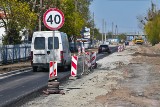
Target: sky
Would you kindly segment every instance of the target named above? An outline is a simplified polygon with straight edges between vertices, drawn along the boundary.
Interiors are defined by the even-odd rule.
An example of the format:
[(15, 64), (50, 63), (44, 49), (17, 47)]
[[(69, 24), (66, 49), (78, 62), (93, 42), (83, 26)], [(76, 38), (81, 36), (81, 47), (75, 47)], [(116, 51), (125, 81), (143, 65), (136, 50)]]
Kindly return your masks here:
[[(96, 27), (96, 28), (100, 29), (100, 32), (104, 32), (102, 25), (103, 21), (103, 19), (106, 23), (106, 32), (111, 32), (112, 30), (112, 24), (113, 26), (113, 30), (115, 33), (115, 30), (119, 32), (117, 33), (138, 33), (136, 34), (141, 33), (139, 34), (143, 33), (143, 31), (138, 25), (139, 23), (137, 19), (137, 16), (146, 16), (147, 12), (147, 10), (151, 7), (151, 0), (93, 0), (93, 1), (90, 6), (90, 10), (92, 15), (94, 12), (94, 19)], [(157, 5), (156, 8), (159, 9), (160, 9), (160, 0), (152, 0), (152, 2), (156, 4)], [(117, 30), (115, 29), (116, 27), (117, 24)]]

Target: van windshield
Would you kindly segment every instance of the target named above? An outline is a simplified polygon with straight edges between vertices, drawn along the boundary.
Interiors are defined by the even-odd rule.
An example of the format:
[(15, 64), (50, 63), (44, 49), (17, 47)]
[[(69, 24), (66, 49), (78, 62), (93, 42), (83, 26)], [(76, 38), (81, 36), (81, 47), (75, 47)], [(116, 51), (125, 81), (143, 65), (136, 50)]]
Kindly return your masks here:
[[(53, 37), (49, 37), (48, 40), (48, 49), (53, 49)], [(58, 37), (54, 37), (54, 49), (59, 49), (59, 41)]]
[(34, 43), (34, 49), (36, 49), (40, 50), (45, 49), (45, 37), (36, 37)]

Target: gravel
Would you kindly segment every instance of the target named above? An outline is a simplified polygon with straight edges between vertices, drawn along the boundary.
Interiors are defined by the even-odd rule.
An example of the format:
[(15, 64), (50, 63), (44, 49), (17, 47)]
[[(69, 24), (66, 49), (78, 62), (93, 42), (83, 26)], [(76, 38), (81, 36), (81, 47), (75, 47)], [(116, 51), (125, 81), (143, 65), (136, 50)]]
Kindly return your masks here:
[[(122, 69), (121, 68), (129, 64), (132, 57), (127, 50), (124, 51), (119, 53), (114, 53), (98, 61), (97, 60), (98, 68), (94, 70), (95, 71), (91, 73), (82, 77), (82, 78), (74, 80), (70, 80), (65, 84), (63, 84), (63, 90), (65, 93), (65, 95), (57, 94), (50, 94), (49, 96), (43, 95), (37, 98), (33, 99), (22, 106), (23, 107), (52, 107), (50, 106), (59, 107), (92, 107), (96, 106), (97, 107), (101, 107), (102, 105), (101, 103), (97, 102), (95, 102), (96, 97), (99, 96), (105, 95), (115, 89), (118, 89), (119, 87), (118, 81), (123, 80), (124, 78), (124, 73)], [(129, 48), (131, 47), (126, 47)]]

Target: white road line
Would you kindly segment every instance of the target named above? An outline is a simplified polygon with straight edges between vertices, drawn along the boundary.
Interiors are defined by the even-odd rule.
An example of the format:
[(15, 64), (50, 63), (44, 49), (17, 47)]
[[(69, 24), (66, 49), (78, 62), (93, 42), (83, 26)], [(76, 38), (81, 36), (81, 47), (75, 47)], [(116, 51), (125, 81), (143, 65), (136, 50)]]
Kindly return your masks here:
[[(30, 70), (26, 70), (22, 72), (22, 71), (17, 72), (19, 71), (15, 71), (18, 73), (12, 73), (9, 75), (5, 76), (1, 75), (3, 77), (0, 77), (0, 80), (6, 78), (16, 75), (28, 72), (32, 71), (31, 68)], [(6, 72), (5, 75), (7, 74)], [(15, 72), (14, 70), (13, 72)]]

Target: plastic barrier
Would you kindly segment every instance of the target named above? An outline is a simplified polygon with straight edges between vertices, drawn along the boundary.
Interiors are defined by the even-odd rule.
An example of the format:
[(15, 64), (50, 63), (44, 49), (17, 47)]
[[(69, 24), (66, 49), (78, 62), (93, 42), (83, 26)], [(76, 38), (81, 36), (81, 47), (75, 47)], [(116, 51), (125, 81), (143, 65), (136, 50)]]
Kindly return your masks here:
[(95, 69), (97, 65), (96, 60), (96, 52), (92, 52), (91, 59), (91, 67), (92, 65)]
[(57, 62), (52, 63), (54, 62), (52, 61), (50, 61), (50, 68), (49, 75), (49, 79), (52, 79), (54, 77), (52, 76), (57, 76)]
[(121, 52), (121, 46), (118, 46), (118, 52)]
[(73, 77), (77, 76), (77, 68), (78, 56), (72, 56), (71, 69), (71, 76)]
[(79, 45), (78, 50), (78, 55), (81, 55), (81, 47)]
[(89, 67), (91, 67), (91, 60), (90, 62), (91, 58), (91, 53), (90, 52), (86, 52), (85, 55), (85, 64)]
[(85, 47), (82, 47), (82, 52), (84, 55), (85, 51)]
[(123, 45), (118, 46), (118, 52), (120, 52), (124, 51), (125, 47), (124, 43)]
[(121, 45), (120, 47), (121, 53), (123, 50), (123, 45)]

